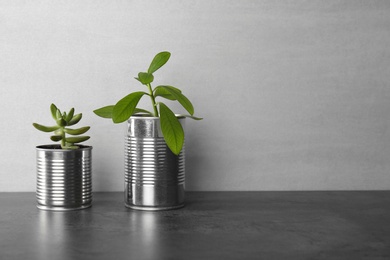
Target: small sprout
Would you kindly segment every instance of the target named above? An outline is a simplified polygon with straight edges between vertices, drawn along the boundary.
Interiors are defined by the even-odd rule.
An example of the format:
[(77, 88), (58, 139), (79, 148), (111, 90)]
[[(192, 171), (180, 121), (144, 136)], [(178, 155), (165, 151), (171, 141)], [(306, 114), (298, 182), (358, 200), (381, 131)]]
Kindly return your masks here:
[[(56, 122), (56, 126), (46, 126), (35, 123), (32, 125), (37, 129), (44, 132), (55, 132), (50, 138), (52, 141), (57, 142), (61, 141), (61, 149), (78, 149), (79, 147), (74, 144), (83, 142), (89, 139), (89, 136), (75, 136), (83, 134), (91, 128), (88, 126), (75, 129), (68, 128), (67, 126), (71, 126), (76, 124), (80, 121), (82, 117), (82, 113), (74, 115), (74, 108), (71, 108), (68, 113), (64, 112), (63, 113), (52, 103), (50, 107), (51, 114), (53, 118)], [(66, 134), (73, 135), (75, 137), (67, 137)]]

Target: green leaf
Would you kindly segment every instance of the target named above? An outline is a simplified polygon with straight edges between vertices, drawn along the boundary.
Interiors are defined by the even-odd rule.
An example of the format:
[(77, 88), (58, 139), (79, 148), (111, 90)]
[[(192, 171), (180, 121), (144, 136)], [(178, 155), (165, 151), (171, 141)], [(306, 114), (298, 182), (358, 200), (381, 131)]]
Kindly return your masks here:
[(58, 109), (57, 108), (56, 115), (56, 120), (58, 120), (62, 119), (62, 115), (60, 110)]
[(74, 110), (75, 112), (74, 108), (71, 108), (68, 114), (65, 119), (69, 124), (69, 121), (73, 118), (74, 114)]
[(60, 135), (54, 135), (50, 137), (51, 140), (55, 142), (62, 140), (62, 136)]
[(112, 114), (114, 106), (115, 105), (110, 105), (108, 106), (107, 106), (97, 109), (93, 111), (96, 115), (101, 117), (104, 118), (112, 118)]
[(56, 121), (58, 126), (59, 126), (63, 127), (67, 125), (67, 123), (64, 119), (60, 118), (62, 119), (59, 119)]
[(81, 119), (82, 117), (82, 113), (81, 113), (74, 115), (72, 119), (69, 121), (67, 125), (70, 126), (77, 124)]
[[(161, 86), (157, 86), (154, 90), (154, 95), (155, 97), (160, 96), (167, 99), (172, 100), (176, 100), (176, 98), (167, 90)], [(181, 90), (180, 90), (176, 88), (175, 88), (177, 91), (181, 93)], [(170, 86), (173, 88), (175, 87)]]
[(119, 101), (117, 103), (114, 107), (112, 113), (112, 119), (114, 123), (120, 123), (126, 121), (133, 113), (138, 103), (142, 96), (146, 94), (145, 92), (135, 92), (130, 94), (123, 98)]
[(76, 143), (80, 143), (85, 141), (91, 138), (88, 136), (80, 136), (78, 137), (69, 137), (65, 138), (65, 141), (68, 143), (72, 143), (72, 144)]
[(77, 129), (74, 129), (64, 128), (64, 132), (69, 134), (72, 135), (79, 135), (84, 133), (88, 131), (91, 128), (88, 126), (80, 128)]
[(160, 105), (160, 119), (161, 129), (165, 140), (169, 148), (175, 155), (179, 155), (179, 154), (182, 149), (184, 142), (184, 131), (179, 121), (173, 112), (163, 103), (159, 103)]
[(156, 55), (152, 61), (149, 67), (148, 72), (149, 73), (153, 73), (163, 66), (169, 59), (171, 55), (170, 53), (165, 51), (166, 52), (161, 52)]
[(147, 110), (142, 109), (138, 108), (135, 108), (133, 114), (133, 115), (138, 113), (142, 113), (147, 114), (150, 116), (153, 116), (153, 113)]
[(194, 114), (194, 109), (192, 104), (187, 97), (184, 96), (178, 89), (171, 86), (158, 86), (161, 88), (169, 92), (175, 99), (176, 100), (192, 115)]
[(189, 115), (182, 114), (178, 114), (175, 116), (180, 117), (185, 117), (190, 118), (196, 120), (203, 120), (203, 118), (201, 118)]
[(46, 126), (35, 123), (33, 123), (33, 126), (37, 129), (44, 132), (52, 132), (60, 128), (59, 126)]
[(145, 85), (149, 84), (154, 81), (154, 76), (152, 74), (145, 72), (141, 72), (138, 74), (138, 78), (137, 78), (141, 83)]
[(51, 104), (50, 109), (52, 116), (54, 120), (57, 120), (57, 109), (58, 111), (57, 107), (53, 104)]

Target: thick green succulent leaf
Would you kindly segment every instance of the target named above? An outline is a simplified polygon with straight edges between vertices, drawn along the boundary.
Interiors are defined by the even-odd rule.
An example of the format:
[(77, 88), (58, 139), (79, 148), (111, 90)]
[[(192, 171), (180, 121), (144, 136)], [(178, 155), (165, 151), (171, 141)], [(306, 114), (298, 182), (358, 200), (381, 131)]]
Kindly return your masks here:
[(185, 117), (190, 118), (196, 120), (203, 120), (203, 118), (201, 118), (189, 115), (182, 114), (178, 114), (175, 116), (180, 117)]
[(91, 138), (88, 136), (80, 136), (78, 137), (69, 137), (65, 138), (65, 141), (68, 143), (72, 143), (72, 144), (76, 143), (80, 143), (85, 141)]
[(74, 115), (72, 119), (69, 121), (67, 125), (70, 126), (77, 124), (81, 119), (82, 117), (82, 113), (81, 113)]
[(57, 126), (46, 126), (35, 123), (33, 123), (33, 126), (37, 129), (44, 132), (51, 132), (55, 131), (61, 127)]
[(58, 120), (62, 119), (62, 115), (60, 110), (58, 109), (57, 108), (56, 115), (56, 120)]
[(111, 105), (107, 106), (97, 109), (93, 111), (96, 115), (101, 117), (104, 118), (112, 118), (112, 116), (114, 105)]
[(75, 112), (74, 108), (71, 108), (65, 119), (67, 123), (69, 123), (71, 119), (72, 119), (74, 115), (74, 110)]
[(145, 72), (141, 72), (138, 74), (138, 78), (137, 78), (141, 83), (145, 85), (149, 84), (154, 81), (154, 76), (150, 73)]
[(62, 136), (60, 135), (54, 135), (50, 137), (51, 140), (55, 142), (62, 140)]
[[(167, 99), (172, 100), (176, 100), (176, 98), (167, 90), (163, 87), (161, 86), (157, 86), (154, 90), (154, 96), (160, 96)], [(178, 89), (171, 86), (171, 87), (175, 89), (179, 92), (181, 93), (181, 90)]]
[(54, 120), (57, 120), (57, 109), (58, 111), (57, 107), (53, 104), (51, 104), (50, 109), (52, 116)]
[(179, 121), (173, 112), (163, 103), (159, 103), (160, 105), (160, 119), (161, 129), (165, 140), (169, 148), (175, 155), (179, 155), (179, 154), (182, 149), (184, 142), (184, 131)]
[(62, 118), (57, 120), (56, 121), (58, 126), (59, 126), (63, 127), (67, 125), (67, 122), (63, 119)]
[(171, 86), (158, 86), (165, 90), (169, 92), (175, 99), (176, 100), (192, 115), (194, 114), (194, 109), (192, 104), (189, 99), (185, 96), (179, 91), (175, 88)]
[(74, 129), (64, 128), (64, 132), (69, 134), (72, 135), (79, 135), (84, 133), (88, 131), (91, 128), (88, 126), (80, 128), (77, 129)]
[(152, 61), (149, 67), (148, 72), (149, 73), (153, 73), (163, 66), (169, 59), (171, 55), (170, 53), (165, 51), (166, 52), (161, 52), (156, 55)]
[(119, 101), (117, 103), (114, 107), (112, 113), (112, 119), (114, 123), (120, 123), (125, 121), (133, 114), (136, 107), (139, 101), (142, 97), (142, 96), (146, 94), (145, 92), (133, 92), (125, 97)]

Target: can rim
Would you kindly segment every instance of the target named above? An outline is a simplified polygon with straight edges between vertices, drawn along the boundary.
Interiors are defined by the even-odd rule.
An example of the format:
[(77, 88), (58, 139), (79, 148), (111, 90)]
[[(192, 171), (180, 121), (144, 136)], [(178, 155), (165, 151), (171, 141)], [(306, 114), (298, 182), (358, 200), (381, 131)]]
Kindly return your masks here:
[[(133, 119), (137, 118), (135, 119), (145, 119), (158, 120), (161, 118), (159, 117), (151, 116), (147, 114), (142, 113), (138, 113), (133, 115), (128, 119), (134, 118)], [(182, 115), (178, 114), (175, 114), (175, 116), (179, 119), (185, 119), (186, 117)]]
[(38, 150), (45, 151), (67, 152), (71, 152), (83, 150), (90, 150), (93, 148), (92, 146), (76, 144), (76, 145), (80, 147), (77, 149), (72, 149), (74, 150), (68, 149), (62, 149), (60, 145), (58, 144), (47, 144), (43, 145), (40, 145), (36, 146), (37, 151)]

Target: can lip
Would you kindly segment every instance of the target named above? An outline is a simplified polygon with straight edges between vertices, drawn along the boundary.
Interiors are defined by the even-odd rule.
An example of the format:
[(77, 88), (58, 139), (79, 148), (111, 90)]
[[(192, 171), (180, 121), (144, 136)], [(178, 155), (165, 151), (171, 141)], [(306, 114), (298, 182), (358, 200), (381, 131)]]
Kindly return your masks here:
[(91, 150), (92, 148), (92, 146), (76, 144), (74, 144), (80, 147), (77, 149), (72, 150), (70, 149), (62, 149), (60, 145), (58, 144), (46, 144), (44, 145), (40, 145), (36, 146), (37, 151), (38, 150), (47, 151), (68, 152), (71, 152), (83, 150)]
[[(133, 115), (128, 119), (130, 120), (131, 118), (136, 119), (134, 118), (141, 119), (158, 120), (161, 118), (159, 117), (157, 117), (151, 116), (147, 114), (142, 113), (138, 113)], [(185, 119), (186, 117), (182, 115), (178, 114), (175, 114), (175, 116), (179, 119)]]

